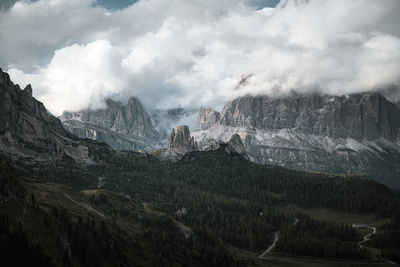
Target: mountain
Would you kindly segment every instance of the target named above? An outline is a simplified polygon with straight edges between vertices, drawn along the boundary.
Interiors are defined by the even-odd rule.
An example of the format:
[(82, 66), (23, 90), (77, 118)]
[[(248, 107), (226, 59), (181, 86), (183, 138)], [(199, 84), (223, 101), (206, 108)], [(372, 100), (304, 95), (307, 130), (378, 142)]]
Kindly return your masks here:
[(259, 163), (271, 163), (298, 170), (339, 173), (359, 173), (366, 174), (393, 187), (400, 188), (400, 108), (376, 92), (341, 96), (315, 95), (310, 95), (275, 98), (264, 96), (246, 96), (235, 99), (226, 104), (220, 113), (209, 109), (201, 108), (196, 129), (193, 134), (202, 149), (219, 140), (228, 141), (235, 132), (240, 135), (246, 147), (247, 153), (252, 161)]
[(101, 143), (95, 144), (88, 140), (82, 140), (65, 130), (59, 120), (48, 112), (42, 103), (35, 99), (32, 95), (32, 87), (29, 85), (22, 89), (11, 81), (9, 75), (0, 69), (0, 152), (5, 158), (20, 159), (36, 162), (52, 160), (59, 160), (72, 159), (77, 162), (86, 163), (92, 163), (97, 160), (99, 155), (106, 151), (110, 150), (107, 146)]
[(137, 150), (150, 151), (159, 147), (160, 136), (152, 124), (151, 118), (146, 112), (138, 99), (132, 96), (126, 105), (110, 99), (106, 99), (106, 108), (97, 110), (92, 110), (88, 109), (78, 112), (65, 112), (59, 118), (62, 122), (65, 128), (76, 135), (81, 138), (87, 138), (105, 142), (115, 149), (120, 150)]
[[(249, 266), (328, 266), (383, 266), (386, 260), (400, 261), (398, 230), (400, 226), (399, 199), (395, 192), (377, 182), (367, 180), (358, 175), (335, 175), (294, 171), (271, 165), (262, 165), (249, 162), (245, 156), (246, 148), (238, 134), (234, 134), (227, 143), (217, 142), (209, 151), (190, 151), (173, 163), (160, 161), (150, 154), (127, 151), (114, 151), (105, 143), (79, 138), (64, 129), (59, 120), (47, 112), (43, 104), (32, 97), (30, 85), (23, 90), (11, 82), (7, 74), (0, 72), (1, 113), (0, 181), (0, 257), (4, 266)], [(196, 144), (187, 127), (181, 126), (170, 139), (170, 144)], [(367, 229), (357, 230), (351, 223), (376, 225), (373, 237), (361, 248), (359, 241), (366, 237)], [(276, 244), (272, 257), (259, 255), (272, 244)]]
[(175, 129), (172, 129), (171, 133), (168, 139), (167, 149), (170, 150), (174, 151), (180, 154), (184, 154), (188, 152), (197, 150), (197, 144), (194, 139), (190, 134), (189, 127), (185, 125), (181, 125), (176, 127), (176, 131), (175, 133)]

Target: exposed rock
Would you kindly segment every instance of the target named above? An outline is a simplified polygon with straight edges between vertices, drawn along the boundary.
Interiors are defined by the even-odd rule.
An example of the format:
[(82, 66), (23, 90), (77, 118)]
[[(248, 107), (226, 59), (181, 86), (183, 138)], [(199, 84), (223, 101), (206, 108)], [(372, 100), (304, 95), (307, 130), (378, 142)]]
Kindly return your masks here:
[(197, 143), (194, 139), (194, 137), (191, 137), (190, 134), (189, 127), (185, 125), (181, 125), (176, 127), (176, 131), (175, 133), (175, 129), (172, 129), (171, 133), (168, 139), (167, 149), (170, 150), (174, 151), (180, 154), (184, 154), (191, 151), (196, 151), (197, 149)]
[(7, 73), (5, 73), (0, 69), (0, 153), (14, 159), (30, 159), (35, 161), (61, 159), (69, 158), (81, 163), (90, 163), (95, 160), (93, 151), (97, 149), (110, 149), (101, 144), (95, 145), (93, 143), (86, 141), (80, 139), (64, 129), (60, 121), (49, 113), (41, 102), (32, 97), (32, 86), (28, 86), (22, 91), (19, 86), (12, 83)]
[(244, 158), (249, 159), (247, 155), (246, 149), (242, 141), (240, 136), (238, 134), (234, 134), (228, 142), (227, 144), (227, 148), (226, 149), (228, 153), (230, 152), (234, 152), (239, 154), (243, 156)]
[(400, 113), (398, 108), (378, 93), (370, 94), (355, 94), (347, 96), (307, 96), (283, 98), (271, 98), (263, 96), (247, 96), (238, 98), (228, 103), (223, 109), (220, 124), (236, 127), (253, 127), (258, 129), (269, 130), (294, 129), (298, 132), (310, 134), (344, 138), (348, 137), (360, 140), (364, 139), (373, 140), (381, 136), (389, 140), (394, 141), (398, 137), (400, 126)]
[(371, 178), (379, 180), (391, 186), (400, 188), (400, 152), (400, 109), (381, 95), (377, 93), (367, 93), (342, 96), (323, 96), (315, 95), (274, 98), (263, 96), (244, 96), (231, 101), (225, 105), (220, 115), (220, 120), (210, 127), (214, 120), (207, 121), (206, 116), (199, 115), (200, 124), (208, 126), (193, 132), (201, 150), (219, 141), (228, 142), (233, 134), (240, 134), (249, 157), (253, 161), (259, 163), (271, 163), (298, 170), (332, 172), (337, 173), (360, 173), (369, 174)]
[(32, 89), (31, 84), (28, 84), (24, 89), (24, 91), (28, 94), (32, 96)]
[(106, 99), (107, 108), (98, 110), (84, 110), (80, 112), (64, 112), (60, 118), (65, 128), (79, 137), (92, 139), (105, 142), (115, 149), (120, 150), (137, 150), (150, 151), (159, 147), (159, 143), (160, 136), (153, 126), (150, 117), (145, 111), (138, 99), (131, 97), (126, 105), (121, 104), (121, 103), (110, 99)]
[(249, 80), (253, 75), (254, 77), (254, 74), (251, 74), (247, 75), (243, 75), (242, 74), (241, 79), (237, 85), (234, 89), (235, 90), (239, 90), (248, 85), (249, 84)]
[(198, 117), (197, 125), (195, 130), (205, 130), (211, 127), (220, 120), (220, 113), (216, 111), (211, 108), (207, 108), (201, 107), (200, 110)]
[(223, 149), (227, 154), (235, 153), (240, 155), (244, 158), (248, 160), (250, 160), (250, 159), (247, 154), (246, 148), (243, 143), (240, 136), (237, 134), (233, 134), (229, 141), (226, 142), (226, 143), (220, 140), (221, 141), (215, 141), (215, 140), (211, 142), (205, 147), (202, 148), (206, 151)]

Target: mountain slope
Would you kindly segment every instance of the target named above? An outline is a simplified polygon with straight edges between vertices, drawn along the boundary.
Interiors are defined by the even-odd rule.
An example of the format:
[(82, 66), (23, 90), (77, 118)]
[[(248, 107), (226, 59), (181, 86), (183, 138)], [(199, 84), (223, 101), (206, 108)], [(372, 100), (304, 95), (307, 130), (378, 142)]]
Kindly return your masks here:
[(42, 103), (35, 99), (32, 95), (32, 87), (29, 85), (22, 91), (18, 85), (14, 85), (7, 74), (0, 69), (0, 152), (7, 157), (18, 159), (22, 158), (33, 161), (72, 159), (77, 162), (88, 163), (93, 163), (99, 155), (106, 151), (111, 151), (108, 147), (101, 143), (94, 143), (88, 140), (82, 140), (64, 129), (60, 121), (48, 112)]
[(153, 126), (150, 117), (145, 111), (138, 99), (131, 97), (126, 105), (121, 104), (121, 103), (110, 99), (106, 99), (106, 108), (97, 110), (91, 110), (89, 109), (78, 112), (65, 112), (59, 118), (62, 122), (65, 128), (76, 135), (81, 138), (87, 138), (104, 142), (108, 144), (115, 149), (120, 150), (139, 150), (150, 151), (159, 147), (160, 136)]
[(263, 96), (246, 96), (238, 98), (226, 104), (220, 114), (211, 110), (201, 109), (196, 130), (193, 134), (201, 147), (206, 147), (220, 140), (227, 142), (233, 134), (237, 133), (241, 136), (251, 160), (260, 163), (271, 163), (299, 170), (341, 173), (358, 173), (367, 174), (372, 178), (396, 188), (400, 188), (400, 109), (377, 93), (370, 94), (357, 94), (345, 96), (320, 96), (316, 95), (281, 98), (271, 98)]

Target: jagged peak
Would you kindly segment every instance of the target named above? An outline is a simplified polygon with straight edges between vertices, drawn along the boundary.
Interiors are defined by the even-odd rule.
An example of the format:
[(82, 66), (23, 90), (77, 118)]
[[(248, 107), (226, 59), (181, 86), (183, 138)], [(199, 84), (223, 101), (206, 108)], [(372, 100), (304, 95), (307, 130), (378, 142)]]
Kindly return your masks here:
[(167, 149), (170, 150), (174, 151), (181, 154), (185, 154), (187, 152), (194, 151), (198, 149), (197, 143), (194, 138), (194, 137), (190, 135), (190, 131), (188, 126), (186, 125), (180, 125), (176, 127), (176, 132), (174, 128), (173, 130), (172, 128), (171, 133), (168, 139)]
[(128, 104), (140, 104), (141, 106), (141, 103), (137, 97), (131, 96), (128, 101)]
[(31, 85), (32, 84), (28, 84), (23, 90), (25, 92), (31, 96), (32, 96), (33, 91)]
[(14, 85), (10, 78), (9, 74), (7, 72), (3, 72), (3, 71), (0, 67), (0, 84), (4, 84), (9, 85), (9, 84)]

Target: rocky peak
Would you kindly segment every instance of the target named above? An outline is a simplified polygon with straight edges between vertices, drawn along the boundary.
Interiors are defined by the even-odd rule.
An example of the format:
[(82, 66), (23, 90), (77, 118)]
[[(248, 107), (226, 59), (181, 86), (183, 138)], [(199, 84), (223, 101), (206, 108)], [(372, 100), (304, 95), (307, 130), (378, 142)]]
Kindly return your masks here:
[(400, 124), (400, 109), (381, 95), (377, 93), (366, 93), (364, 94), (355, 94), (343, 96), (327, 96), (313, 95), (278, 98), (273, 98), (265, 96), (248, 96), (240, 97), (226, 104), (221, 113), (220, 124), (235, 127), (245, 127), (276, 131), (283, 129), (291, 129), (297, 132), (318, 135), (344, 138), (348, 137), (360, 140), (374, 140), (381, 137), (393, 141), (399, 138)]
[(184, 154), (188, 152), (197, 150), (197, 143), (194, 139), (194, 137), (190, 135), (189, 127), (185, 125), (181, 125), (176, 127), (176, 133), (174, 128), (173, 130), (172, 128), (170, 136), (168, 138), (167, 150), (171, 150), (181, 154)]
[(245, 146), (242, 141), (241, 137), (237, 134), (234, 134), (228, 142), (226, 147), (225, 150), (228, 154), (232, 153), (233, 152), (239, 154), (244, 158), (248, 160), (249, 160), (249, 158), (247, 154)]
[(244, 87), (248, 85), (249, 84), (249, 80), (253, 75), (254, 77), (254, 74), (251, 74), (247, 75), (241, 75), (241, 79), (240, 80), (234, 89), (235, 90), (239, 90)]
[(33, 91), (31, 85), (32, 84), (28, 84), (24, 89), (25, 92), (31, 96), (32, 96)]
[(148, 139), (152, 141), (156, 141), (159, 139), (159, 135), (153, 126), (150, 117), (143, 107), (138, 99), (134, 97), (131, 97), (126, 105), (124, 105), (120, 102), (109, 99), (105, 99), (106, 108), (97, 110), (92, 110), (88, 109), (78, 112), (64, 112), (60, 118), (68, 130), (72, 120), (77, 120), (85, 124), (89, 128), (92, 126), (101, 127), (129, 138), (134, 138), (138, 137)]
[(78, 162), (87, 163), (93, 162), (93, 153), (98, 147), (85, 140), (81, 140), (64, 129), (60, 121), (49, 113), (41, 102), (35, 99), (32, 95), (32, 89), (30, 85), (23, 90), (18, 86), (12, 83), (8, 74), (0, 70), (0, 154), (4, 154), (13, 159), (25, 159), (29, 161), (53, 160), (58, 160), (66, 158), (71, 158)]
[(0, 84), (9, 85), (11, 84), (12, 86), (15, 85), (11, 82), (9, 74), (5, 72), (4, 73), (0, 67)]
[(201, 107), (200, 110), (198, 117), (197, 125), (195, 130), (197, 131), (201, 130), (205, 130), (211, 127), (220, 120), (220, 113), (216, 111), (211, 108), (207, 108)]

